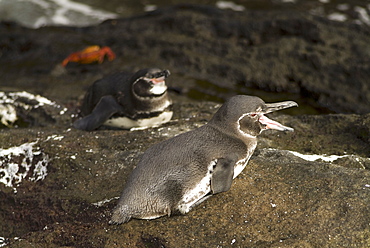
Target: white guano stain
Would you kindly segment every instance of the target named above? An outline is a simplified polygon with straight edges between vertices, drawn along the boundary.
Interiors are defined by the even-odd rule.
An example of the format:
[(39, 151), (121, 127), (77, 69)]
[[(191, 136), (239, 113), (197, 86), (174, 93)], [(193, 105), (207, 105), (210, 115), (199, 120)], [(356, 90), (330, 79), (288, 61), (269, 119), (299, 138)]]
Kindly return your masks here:
[[(17, 112), (16, 108), (22, 108), (28, 110), (38, 108), (47, 105), (59, 107), (55, 102), (53, 102), (46, 98), (39, 95), (34, 95), (25, 91), (21, 92), (9, 92), (11, 93), (0, 92), (0, 120), (2, 124), (8, 127), (12, 127), (14, 123), (18, 120)], [(27, 101), (23, 101), (20, 99), (27, 99)], [(32, 102), (32, 104), (28, 104), (28, 102)]]
[(350, 155), (329, 155), (323, 154), (325, 155), (307, 154), (303, 154), (293, 151), (287, 151), (289, 152), (296, 156), (308, 161), (315, 161), (320, 159), (326, 162), (332, 162), (340, 158), (348, 157)]
[(97, 203), (93, 203), (91, 204), (97, 207), (100, 207), (107, 203), (111, 202), (112, 200), (116, 200), (120, 198), (121, 197), (112, 197), (114, 198), (106, 199), (105, 199), (101, 201), (95, 202)]
[(333, 13), (332, 13), (328, 15), (328, 19), (334, 21), (343, 22), (347, 21), (348, 17), (347, 19), (347, 15), (341, 13), (335, 12)]
[(245, 9), (245, 7), (241, 5), (239, 5), (231, 1), (218, 1), (217, 3), (216, 1), (216, 6), (220, 9), (230, 9), (234, 11), (244, 11)]
[(61, 135), (57, 135), (56, 134), (48, 136), (45, 140), (45, 142), (51, 139), (56, 141), (60, 141), (65, 137)]
[(4, 237), (0, 237), (0, 247), (8, 246), (7, 245), (6, 238)]
[(324, 154), (320, 155), (316, 154), (303, 154), (295, 151), (285, 150), (280, 150), (272, 148), (266, 148), (262, 150), (279, 151), (281, 151), (290, 153), (295, 156), (305, 160), (307, 161), (314, 162), (312, 161), (322, 160), (322, 161), (331, 163), (334, 162), (339, 159), (343, 158), (347, 158), (355, 160), (357, 162), (364, 168), (363, 161), (367, 161), (370, 160), (370, 158), (366, 158), (360, 157), (357, 155), (352, 154), (340, 155), (330, 155)]
[(2, 183), (7, 187), (12, 187), (15, 193), (17, 192), (16, 187), (25, 179), (34, 182), (45, 179), (47, 175), (47, 167), (49, 163), (49, 159), (48, 155), (42, 152), (39, 147), (35, 146), (38, 141), (33, 142), (25, 143), (19, 146), (11, 147), (7, 149), (0, 149), (0, 183)]
[(359, 20), (360, 22), (370, 26), (370, 17), (367, 10), (365, 10), (367, 9), (359, 6), (355, 6), (354, 9), (354, 11), (358, 13), (359, 17)]

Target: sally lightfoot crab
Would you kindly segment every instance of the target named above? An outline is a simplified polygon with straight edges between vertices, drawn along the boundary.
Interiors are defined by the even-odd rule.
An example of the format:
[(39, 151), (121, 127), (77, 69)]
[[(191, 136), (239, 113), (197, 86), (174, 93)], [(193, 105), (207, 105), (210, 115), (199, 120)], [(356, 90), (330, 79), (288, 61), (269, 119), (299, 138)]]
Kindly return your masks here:
[(93, 45), (95, 46), (90, 46), (80, 51), (73, 53), (70, 54), (67, 58), (63, 60), (62, 65), (64, 67), (70, 62), (74, 62), (82, 64), (89, 64), (95, 62), (101, 63), (105, 60), (104, 59), (106, 55), (109, 61), (110, 61), (114, 60), (116, 56), (110, 48), (106, 46), (102, 47), (101, 47), (97, 45)]

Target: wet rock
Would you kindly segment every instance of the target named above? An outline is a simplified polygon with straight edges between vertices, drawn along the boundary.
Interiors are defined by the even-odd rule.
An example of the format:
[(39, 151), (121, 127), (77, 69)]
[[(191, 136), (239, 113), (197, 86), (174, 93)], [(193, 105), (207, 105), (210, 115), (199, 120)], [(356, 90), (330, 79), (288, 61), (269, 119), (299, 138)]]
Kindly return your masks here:
[[(75, 98), (81, 94), (81, 86), (87, 86), (104, 74), (115, 72), (123, 69), (133, 71), (143, 67), (164, 67), (170, 69), (174, 86), (182, 87), (189, 97), (203, 98), (198, 94), (209, 96), (222, 101), (225, 97), (238, 93), (257, 93), (267, 101), (277, 97), (264, 92), (290, 93), (302, 106), (307, 104), (323, 110), (341, 113), (370, 113), (370, 92), (368, 81), (370, 69), (367, 62), (369, 53), (370, 33), (369, 27), (351, 24), (333, 22), (306, 14), (289, 11), (240, 11), (222, 10), (208, 6), (178, 5), (131, 18), (107, 21), (101, 25), (84, 28), (64, 28), (48, 27), (32, 30), (7, 23), (0, 24), (0, 65), (6, 73), (2, 77), (2, 87), (22, 87), (46, 93), (45, 96), (53, 99), (66, 97)], [(118, 57), (115, 61), (101, 65), (93, 65), (83, 66), (69, 65), (66, 73), (54, 78), (49, 74), (60, 75), (60, 71), (54, 69), (69, 53), (80, 50), (86, 46), (96, 44), (111, 47)], [(210, 82), (213, 87), (204, 87), (203, 81)]]
[[(319, 247), (346, 246), (366, 247), (369, 242), (369, 225), (370, 183), (368, 138), (370, 115), (274, 116), (279, 121), (296, 129), (294, 133), (267, 131), (261, 136), (259, 145), (248, 166), (234, 182), (230, 191), (212, 197), (184, 216), (165, 217), (154, 220), (133, 220), (126, 224), (117, 226), (108, 225), (111, 212), (117, 201), (127, 177), (137, 163), (142, 153), (152, 144), (200, 126), (210, 119), (219, 106), (213, 103), (189, 103), (175, 103), (176, 115), (172, 121), (160, 127), (137, 131), (102, 130), (87, 132), (62, 127), (50, 128), (45, 127), (1, 130), (0, 146), (6, 149), (23, 146), (25, 142), (34, 142), (34, 152), (41, 151), (49, 157), (45, 179), (34, 181), (26, 177), (16, 185), (16, 190), (0, 183), (2, 205), (0, 230), (12, 247), (45, 246), (106, 247), (114, 246), (129, 247), (145, 247), (150, 244), (166, 247), (206, 247), (214, 246), (263, 247), (279, 247), (306, 246)], [(350, 162), (343, 160), (347, 156), (354, 156)], [(339, 157), (327, 160), (331, 154)], [(335, 147), (330, 145), (343, 142)], [(18, 241), (12, 237), (22, 237)]]
[[(63, 107), (55, 102), (51, 101), (48, 99), (39, 95), (34, 95), (25, 91), (21, 92), (0, 92), (0, 128), (24, 127), (33, 126), (46, 126), (58, 123), (61, 124), (64, 115), (68, 111), (68, 107)], [(68, 122), (70, 122), (70, 116), (68, 116)]]
[[(39, 95), (56, 104), (39, 104), (21, 97), (7, 107), (16, 109), (15, 116), (24, 118), (26, 125), (6, 121), (0, 130), (0, 242), (9, 243), (9, 247), (55, 246), (86, 247), (145, 247), (149, 246), (178, 247), (325, 247), (346, 246), (367, 247), (369, 243), (370, 203), (370, 129), (368, 74), (368, 57), (369, 29), (362, 26), (334, 23), (319, 18), (283, 11), (252, 11), (238, 12), (186, 5), (181, 5), (126, 19), (108, 21), (100, 25), (86, 28), (48, 27), (32, 30), (9, 23), (0, 23), (0, 65), (2, 69), (0, 88), (8, 99), (10, 92), (31, 92), (33, 97)], [(332, 111), (356, 114), (304, 115), (305, 108), (297, 108), (298, 116), (276, 115), (272, 118), (296, 129), (294, 133), (268, 132), (261, 135), (257, 149), (248, 166), (234, 182), (230, 191), (212, 197), (184, 216), (165, 217), (150, 221), (134, 220), (119, 226), (108, 226), (111, 213), (121, 193), (126, 179), (146, 149), (151, 145), (202, 125), (209, 120), (220, 105), (210, 102), (194, 101), (208, 99), (221, 101), (226, 97), (237, 93), (260, 94), (265, 101), (295, 100), (322, 113)], [(91, 83), (106, 74), (122, 70), (131, 72), (149, 66), (168, 68), (172, 73), (170, 85), (182, 88), (180, 95), (171, 93), (174, 100), (174, 116), (172, 121), (160, 127), (137, 131), (115, 130), (79, 131), (70, 127), (77, 113), (79, 99)], [(99, 64), (85, 65), (69, 64), (64, 70), (59, 63), (70, 53), (91, 44), (108, 45), (118, 55), (116, 60)], [(282, 94), (269, 94), (258, 90), (263, 90)], [(24, 102), (31, 110), (24, 108)]]

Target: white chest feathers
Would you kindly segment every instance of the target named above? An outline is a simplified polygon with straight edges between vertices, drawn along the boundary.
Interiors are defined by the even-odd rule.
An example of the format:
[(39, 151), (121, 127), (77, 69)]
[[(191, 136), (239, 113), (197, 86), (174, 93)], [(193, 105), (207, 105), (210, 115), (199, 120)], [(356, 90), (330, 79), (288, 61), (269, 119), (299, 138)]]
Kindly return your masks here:
[(234, 168), (234, 172), (233, 179), (237, 177), (244, 169), (248, 163), (248, 162), (256, 147), (257, 143), (256, 143), (250, 147), (249, 148), (245, 157), (237, 161)]
[[(187, 213), (195, 206), (207, 199), (211, 190), (211, 182), (212, 174), (214, 169), (217, 164), (217, 159), (208, 164), (207, 172), (201, 180), (193, 187), (187, 190), (184, 194), (182, 198), (179, 202), (177, 207), (179, 211), (183, 214)], [(256, 146), (256, 143), (249, 148), (245, 157), (237, 161), (234, 167), (234, 172), (233, 179), (237, 177), (243, 170), (246, 166)]]
[(211, 178), (213, 171), (215, 164), (216, 166), (217, 160), (210, 162), (206, 175), (201, 179), (201, 180), (197, 185), (196, 183), (195, 187), (188, 189), (184, 194), (177, 207), (179, 211), (183, 214), (184, 214), (188, 213), (191, 209), (193, 207), (197, 205), (207, 198), (208, 197), (204, 197), (211, 191)]
[(149, 91), (154, 95), (160, 95), (164, 93), (167, 89), (167, 87), (165, 83), (164, 84), (164, 80), (162, 83), (158, 83), (153, 86)]
[(108, 119), (104, 124), (104, 125), (125, 129), (133, 129), (131, 128), (143, 129), (160, 125), (161, 124), (165, 123), (171, 120), (173, 113), (172, 111), (165, 111), (159, 115), (154, 117), (142, 119), (134, 120), (127, 117), (121, 117)]
[[(217, 163), (217, 159), (209, 164), (207, 172), (204, 176), (199, 182), (199, 183), (192, 188), (186, 191), (182, 198), (178, 204), (178, 208), (181, 213), (184, 214), (188, 213), (192, 208), (208, 198), (207, 196), (211, 191), (211, 179), (214, 168)], [(245, 158), (241, 159), (237, 161), (234, 167), (234, 174), (233, 179), (237, 177), (242, 171), (246, 166), (250, 158), (253, 151), (254, 151), (255, 145), (249, 149), (249, 150)]]

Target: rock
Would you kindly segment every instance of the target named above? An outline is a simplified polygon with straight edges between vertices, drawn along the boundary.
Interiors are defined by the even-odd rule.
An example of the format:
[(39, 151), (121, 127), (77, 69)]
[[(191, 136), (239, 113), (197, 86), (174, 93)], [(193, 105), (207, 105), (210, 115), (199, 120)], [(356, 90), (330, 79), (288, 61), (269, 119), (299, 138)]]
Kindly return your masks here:
[(66, 122), (70, 122), (70, 116), (68, 116), (68, 120), (63, 123), (62, 121), (64, 114), (69, 113), (68, 108), (62, 106), (46, 98), (39, 95), (34, 95), (24, 91), (22, 92), (0, 92), (0, 128), (8, 127), (12, 128), (13, 127), (42, 126), (46, 126), (57, 123), (66, 125)]
[[(0, 130), (0, 245), (5, 243), (12, 247), (113, 247), (326, 247), (347, 246), (368, 247), (370, 240), (370, 171), (370, 126), (368, 77), (370, 71), (366, 62), (368, 55), (369, 31), (367, 27), (333, 22), (296, 13), (280, 11), (246, 11), (241, 13), (202, 6), (179, 5), (132, 18), (108, 21), (100, 25), (84, 28), (48, 27), (32, 30), (9, 23), (0, 23), (0, 42), (1, 90), (6, 92), (2, 96), (15, 101), (1, 105), (8, 111), (15, 109), (14, 115), (24, 120), (22, 125), (10, 120)], [(248, 166), (234, 182), (230, 191), (213, 196), (184, 216), (165, 217), (150, 221), (134, 220), (119, 226), (108, 226), (111, 212), (121, 193), (126, 179), (146, 149), (151, 145), (178, 134), (199, 127), (209, 120), (220, 105), (213, 102), (197, 101), (208, 99), (220, 101), (235, 93), (260, 94), (265, 101), (296, 100), (304, 107), (297, 108), (297, 116), (273, 115), (273, 119), (295, 128), (295, 133), (267, 132), (260, 136), (257, 149)], [(160, 127), (137, 131), (116, 130), (80, 131), (70, 127), (78, 112), (79, 99), (92, 82), (106, 74), (121, 70), (132, 71), (149, 66), (168, 68), (172, 72), (170, 86), (180, 87), (182, 94), (170, 93), (174, 100), (174, 116), (172, 121)], [(64, 70), (59, 64), (67, 54), (92, 44), (107, 45), (118, 55), (116, 60), (102, 64), (84, 65), (69, 64)], [(41, 104), (31, 99), (37, 96), (47, 99), (51, 104)], [(30, 98), (10, 98), (25, 90)], [(343, 114), (305, 115), (301, 113), (327, 113), (334, 111)], [(258, 90), (263, 90), (282, 94), (269, 94)]]
[[(7, 149), (33, 143), (32, 153), (47, 155), (45, 178), (32, 181), (31, 176), (35, 164), (41, 158), (23, 159), (32, 166), (27, 175), (19, 182), (10, 187), (0, 184), (2, 203), (0, 231), (4, 237), (8, 237), (12, 247), (45, 246), (108, 247), (115, 245), (125, 247), (145, 247), (149, 245), (171, 247), (210, 247), (235, 245), (239, 247), (321, 247), (348, 246), (365, 247), (369, 242), (370, 197), (369, 146), (369, 129), (370, 115), (273, 116), (282, 123), (295, 128), (295, 133), (267, 132), (261, 136), (259, 145), (247, 168), (234, 182), (230, 191), (212, 197), (184, 216), (165, 217), (154, 220), (133, 220), (126, 224), (117, 226), (108, 225), (111, 212), (119, 197), (126, 179), (144, 151), (152, 144), (203, 125), (219, 107), (216, 103), (178, 103), (174, 106), (176, 115), (172, 121), (160, 127), (137, 131), (125, 131), (103, 130), (87, 132), (66, 128), (45, 128), (1, 129), (0, 147)], [(304, 160), (300, 154), (317, 154), (322, 158), (315, 161)], [(343, 156), (332, 162), (325, 162), (323, 154)], [(15, 155), (5, 164), (17, 163), (19, 156)], [(340, 161), (348, 155), (355, 157), (351, 162)], [(17, 240), (10, 237), (22, 237)]]
[[(255, 92), (267, 101), (276, 101), (276, 96), (265, 92), (289, 93), (302, 106), (307, 104), (323, 110), (341, 113), (355, 113), (360, 114), (370, 112), (370, 90), (368, 86), (370, 71), (367, 61), (369, 53), (370, 27), (329, 21), (325, 19), (291, 11), (240, 11), (222, 10), (207, 6), (185, 5), (164, 8), (139, 16), (123, 19), (107, 21), (100, 25), (85, 28), (49, 27), (32, 30), (6, 23), (0, 25), (0, 65), (5, 73), (2, 77), (2, 87), (14, 87), (14, 82), (25, 90), (32, 89), (33, 94), (43, 92), (46, 97), (53, 99), (77, 98), (82, 92), (81, 86), (86, 87), (105, 74), (126, 70), (134, 71), (143, 67), (159, 67), (168, 68), (172, 73), (171, 79), (174, 86), (182, 87), (189, 97), (204, 99), (204, 95), (222, 101), (226, 97), (237, 93), (250, 94)], [(97, 45), (110, 46), (118, 57), (114, 62), (85, 66), (69, 65), (64, 75), (57, 66), (69, 53), (80, 50), (86, 45)]]

